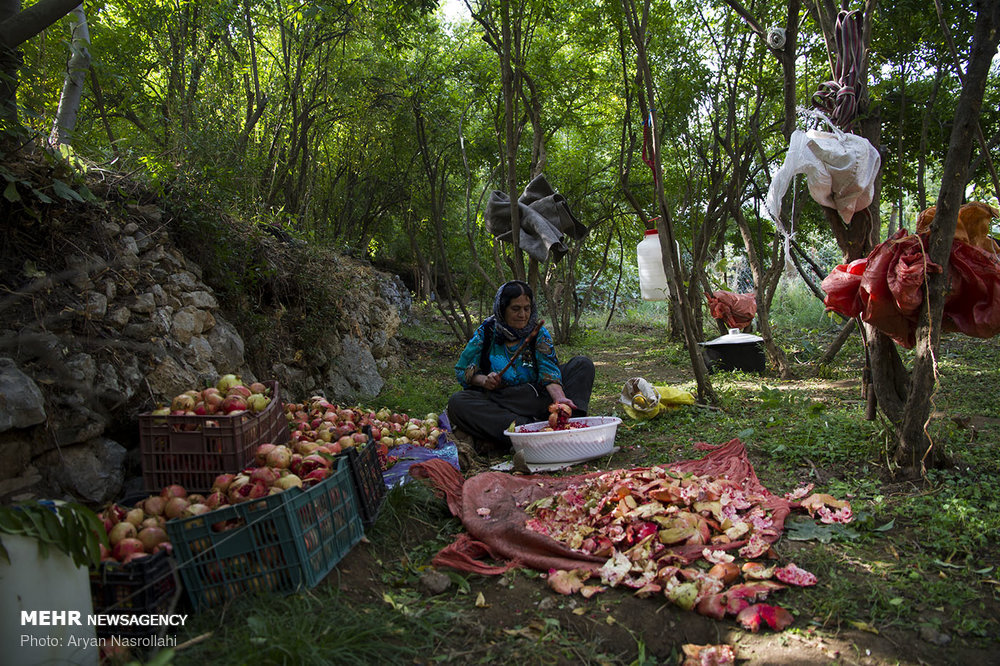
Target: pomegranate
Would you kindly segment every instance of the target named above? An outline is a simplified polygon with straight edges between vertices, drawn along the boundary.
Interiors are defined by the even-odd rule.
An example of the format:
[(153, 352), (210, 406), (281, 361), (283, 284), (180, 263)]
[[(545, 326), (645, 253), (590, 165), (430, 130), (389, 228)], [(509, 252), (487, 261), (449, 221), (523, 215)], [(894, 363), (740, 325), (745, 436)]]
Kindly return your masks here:
[(226, 494), (221, 490), (214, 490), (205, 500), (205, 505), (209, 507), (209, 509), (214, 509), (227, 503)]
[(171, 403), (171, 408), (172, 412), (185, 412), (193, 409), (196, 403), (195, 397), (187, 394), (181, 394), (174, 397)]
[(161, 543), (168, 540), (168, 536), (165, 530), (160, 527), (150, 526), (152, 527), (146, 527), (139, 531), (136, 538), (142, 543), (145, 552), (152, 553), (156, 547)]
[(172, 554), (173, 548), (172, 543), (168, 541), (164, 541), (157, 545), (154, 549), (154, 554), (162, 551), (166, 551), (168, 555)]
[(255, 450), (255, 461), (258, 467), (262, 467), (266, 465), (267, 458), (268, 454), (277, 446), (271, 443), (263, 443)]
[(303, 482), (301, 478), (294, 474), (288, 474), (281, 477), (275, 482), (275, 486), (280, 488), (283, 490), (287, 490), (293, 487), (297, 487), (302, 488)]
[(177, 484), (173, 484), (165, 487), (161, 492), (161, 496), (168, 500), (172, 498), (187, 498), (187, 491), (181, 486)]
[(136, 526), (129, 522), (123, 521), (114, 525), (108, 535), (110, 544), (114, 547), (123, 540), (129, 538), (134, 538), (137, 533)]
[(292, 451), (284, 446), (277, 446), (269, 452), (266, 457), (266, 463), (268, 466), (280, 469), (287, 469), (291, 462)]
[(250, 397), (252, 393), (249, 388), (241, 384), (238, 384), (231, 387), (226, 392), (226, 397), (234, 396), (239, 396), (245, 399)]
[(252, 382), (248, 388), (250, 389), (251, 393), (258, 394), (265, 394), (267, 391), (267, 387), (263, 383), (259, 382)]
[(195, 504), (190, 504), (185, 510), (182, 517), (190, 517), (206, 513), (211, 510), (207, 505), (200, 503)]
[(143, 542), (133, 536), (125, 538), (115, 544), (112, 550), (112, 556), (118, 561), (123, 562), (131, 555), (135, 553), (145, 553), (144, 549)]
[(246, 398), (247, 407), (251, 412), (256, 413), (264, 411), (270, 403), (270, 398), (260, 393), (255, 393)]
[(212, 486), (212, 490), (225, 493), (236, 476), (232, 474), (220, 474), (215, 479)]
[(125, 517), (124, 521), (132, 524), (137, 527), (141, 524), (145, 516), (142, 508), (135, 508), (128, 511)]
[(231, 414), (235, 412), (239, 412), (246, 411), (247, 407), (246, 401), (244, 397), (236, 394), (229, 394), (223, 401), (220, 406), (220, 411), (226, 414)]
[(303, 487), (310, 487), (328, 477), (328, 470), (324, 468), (317, 468), (306, 474), (303, 480)]
[(172, 497), (167, 503), (164, 512), (166, 518), (171, 520), (179, 518), (183, 516), (185, 511), (188, 507), (189, 503), (187, 499), (182, 497)]
[(228, 374), (221, 376), (216, 385), (216, 388), (223, 394), (227, 393), (230, 388), (240, 383), (240, 379), (234, 374)]
[(259, 467), (252, 470), (250, 477), (252, 482), (260, 482), (270, 486), (279, 478), (280, 474), (277, 469), (270, 467)]

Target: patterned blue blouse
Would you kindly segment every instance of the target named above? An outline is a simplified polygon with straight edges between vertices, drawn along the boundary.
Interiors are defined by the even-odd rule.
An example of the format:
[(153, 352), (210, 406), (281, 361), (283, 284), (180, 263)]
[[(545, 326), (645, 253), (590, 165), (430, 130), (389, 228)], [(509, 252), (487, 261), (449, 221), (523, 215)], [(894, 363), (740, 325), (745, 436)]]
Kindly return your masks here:
[[(553, 342), (550, 334), (543, 325), (536, 338), (534, 359), (525, 358), (528, 354), (520, 354), (513, 364), (502, 376), (505, 384), (511, 386), (536, 382), (535, 366), (538, 368), (537, 379), (542, 386), (552, 383), (563, 384)], [(465, 388), (470, 388), (473, 375), (482, 373), (479, 366), (485, 335), (484, 325), (481, 325), (467, 344), (454, 368), (457, 381)], [(521, 341), (508, 342), (501, 334), (494, 334), (490, 352), (491, 371), (498, 371), (506, 365)]]

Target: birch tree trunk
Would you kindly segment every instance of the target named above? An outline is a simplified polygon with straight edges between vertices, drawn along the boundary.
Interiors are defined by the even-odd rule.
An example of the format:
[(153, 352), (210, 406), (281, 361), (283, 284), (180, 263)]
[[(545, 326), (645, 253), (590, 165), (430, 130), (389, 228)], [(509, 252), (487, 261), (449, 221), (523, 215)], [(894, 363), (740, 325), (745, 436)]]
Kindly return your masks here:
[(16, 102), (16, 93), (18, 85), (18, 71), (21, 65), (21, 56), (16, 47), (55, 23), (79, 4), (79, 0), (41, 0), (22, 12), (20, 0), (0, 0), (0, 135), (9, 137), (18, 129), (19, 123)]
[(91, 58), (89, 50), (90, 38), (86, 15), (81, 3), (70, 12), (70, 51), (65, 78), (56, 116), (54, 121), (49, 140), (52, 145), (71, 144), (71, 136), (74, 131), (83, 91), (86, 74), (90, 68)]

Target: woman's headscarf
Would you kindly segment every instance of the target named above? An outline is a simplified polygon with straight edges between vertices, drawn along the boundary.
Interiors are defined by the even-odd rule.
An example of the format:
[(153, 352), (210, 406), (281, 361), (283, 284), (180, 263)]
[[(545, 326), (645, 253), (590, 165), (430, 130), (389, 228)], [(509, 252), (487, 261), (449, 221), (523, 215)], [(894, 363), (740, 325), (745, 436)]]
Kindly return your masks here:
[[(493, 306), (493, 314), (486, 321), (492, 321), (496, 331), (498, 331), (509, 341), (524, 339), (534, 328), (537, 322), (537, 310), (531, 289), (525, 282), (514, 280), (501, 285), (495, 296)], [(504, 320), (504, 312), (512, 300), (522, 295), (527, 295), (531, 303), (531, 311), (529, 321), (525, 327), (518, 329), (511, 328)]]

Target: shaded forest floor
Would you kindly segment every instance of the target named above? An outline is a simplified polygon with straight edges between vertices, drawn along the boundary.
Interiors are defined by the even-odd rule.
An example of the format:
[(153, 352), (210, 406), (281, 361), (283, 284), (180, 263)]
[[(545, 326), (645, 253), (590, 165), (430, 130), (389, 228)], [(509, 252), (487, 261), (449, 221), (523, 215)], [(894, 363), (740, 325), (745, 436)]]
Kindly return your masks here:
[[(888, 473), (885, 424), (865, 421), (859, 380), (861, 349), (851, 341), (830, 367), (812, 366), (834, 334), (805, 331), (782, 331), (784, 347), (797, 362), (797, 380), (728, 372), (711, 376), (721, 407), (685, 407), (640, 424), (627, 420), (619, 430), (616, 454), (562, 472), (568, 474), (655, 464), (702, 457), (694, 442), (721, 444), (737, 436), (744, 441), (759, 478), (775, 494), (784, 494), (805, 483), (851, 503), (856, 517), (847, 529), (795, 530), (774, 545), (781, 561), (792, 561), (820, 577), (817, 587), (786, 590), (774, 602), (792, 611), (796, 622), (784, 632), (748, 633), (732, 620), (717, 621), (680, 609), (663, 598), (637, 599), (626, 590), (611, 589), (590, 599), (555, 594), (537, 572), (521, 569), (491, 577), (441, 570), (447, 587), (434, 587), (430, 558), (463, 529), (424, 485), (412, 483), (391, 492), (374, 528), (324, 582), (306, 595), (233, 603), (219, 616), (199, 616), (188, 637), (209, 633), (212, 637), (176, 654), (177, 663), (234, 662), (244, 658), (265, 663), (433, 663), (680, 664), (683, 644), (729, 644), (742, 664), (1000, 664), (1000, 555), (994, 545), (1000, 526), (996, 459), (1000, 451), (1000, 407), (993, 398), (1000, 383), (1000, 351), (995, 342), (946, 335), (939, 356), (940, 380), (930, 432), (938, 446), (946, 447), (958, 465), (949, 470), (930, 470), (922, 482), (898, 482)], [(626, 378), (636, 376), (693, 390), (684, 350), (666, 338), (660, 324), (640, 321), (584, 330), (559, 352), (563, 357), (583, 352), (599, 367), (591, 413), (622, 415), (616, 401)], [(414, 413), (443, 404), (453, 387), (451, 368), (461, 346), (429, 323), (403, 331), (411, 367), (379, 401)], [(479, 460), (470, 475), (501, 460)], [(267, 630), (247, 618), (267, 618)]]

